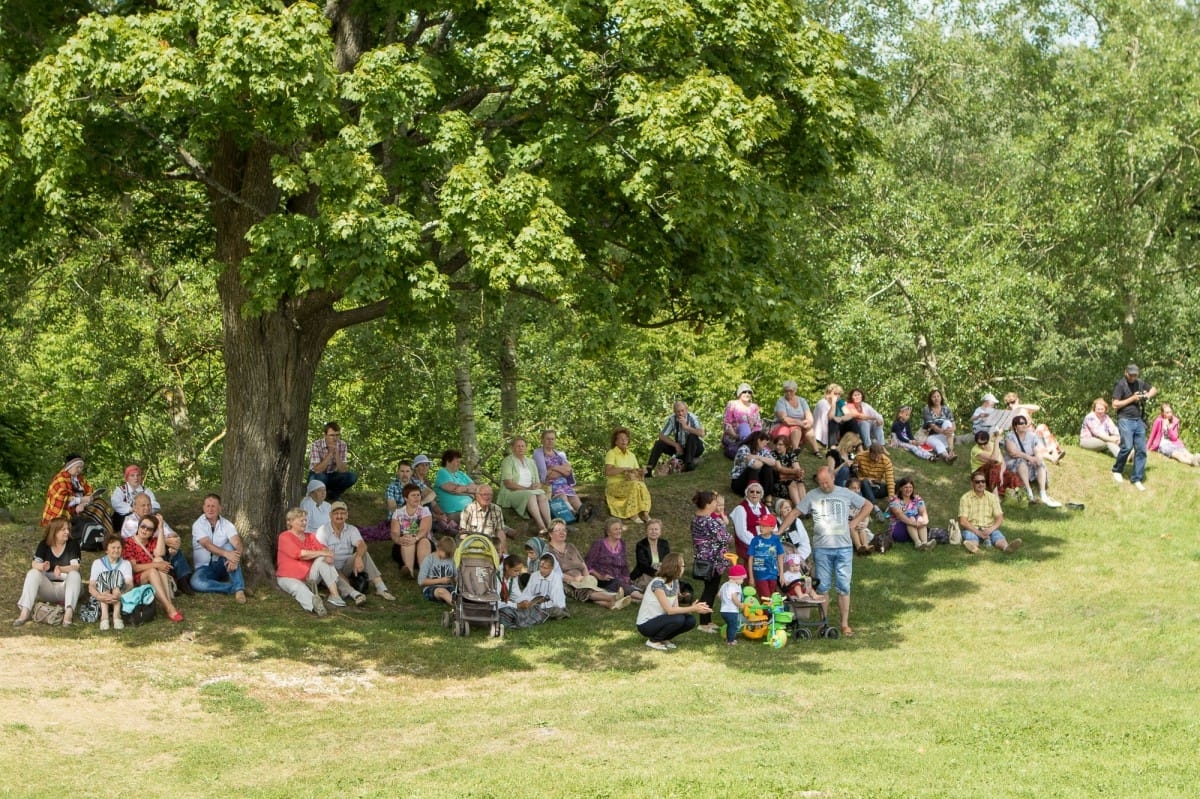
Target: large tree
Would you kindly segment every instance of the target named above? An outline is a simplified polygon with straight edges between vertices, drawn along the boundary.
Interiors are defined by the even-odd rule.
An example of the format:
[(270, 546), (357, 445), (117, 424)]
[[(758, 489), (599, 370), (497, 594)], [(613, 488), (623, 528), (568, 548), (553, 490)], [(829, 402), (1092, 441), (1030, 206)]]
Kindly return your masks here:
[(265, 534), (280, 529), (282, 512), (298, 498), (304, 474), (313, 374), (334, 332), (387, 313), (419, 314), (434, 304), (453, 309), (452, 290), (518, 291), (576, 312), (650, 325), (738, 316), (752, 332), (783, 314), (764, 277), (783, 260), (779, 243), (797, 195), (818, 188), (870, 141), (859, 116), (874, 100), (873, 87), (847, 64), (841, 39), (805, 19), (802, 4), (785, 0), (646, 0), (443, 2), (224, 0), (94, 3), (67, 39), (26, 74), (22, 153), (37, 175), (37, 194), (49, 215), (69, 214), (88, 196), (152, 189), (167, 203), (208, 218), (223, 323), (228, 436), (224, 444), (223, 483), (227, 509), (250, 541), (260, 570), (269, 571)]

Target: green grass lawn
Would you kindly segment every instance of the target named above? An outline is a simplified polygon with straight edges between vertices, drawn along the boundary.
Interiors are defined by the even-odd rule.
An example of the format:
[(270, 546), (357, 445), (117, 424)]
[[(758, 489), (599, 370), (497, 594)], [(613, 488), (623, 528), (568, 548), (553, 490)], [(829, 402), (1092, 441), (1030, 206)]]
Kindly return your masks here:
[[(27, 522), (0, 527), (0, 577), (6, 609), (0, 634), (0, 796), (495, 797), (1180, 797), (1196, 795), (1200, 614), (1191, 600), (1200, 570), (1198, 471), (1152, 456), (1145, 493), (1111, 483), (1109, 458), (1073, 449), (1053, 475), (1052, 495), (1085, 503), (1084, 512), (1006, 505), (1006, 534), (1026, 540), (1022, 553), (969, 555), (955, 546), (919, 554), (907, 546), (855, 563), (852, 621), (856, 638), (794, 642), (780, 650), (748, 642), (731, 649), (715, 637), (689, 633), (672, 654), (647, 649), (633, 627), (635, 609), (617, 613), (575, 604), (571, 619), (504, 636), (456, 638), (440, 626), (441, 609), (420, 599), (414, 583), (396, 577), (384, 543), (372, 549), (399, 601), (343, 610), (317, 621), (280, 593), (262, 585), (246, 607), (214, 595), (179, 600), (187, 620), (101, 634), (95, 626), (10, 628), (19, 586), (36, 540)], [(651, 480), (651, 490), (673, 548), (689, 551), (690, 498), (698, 487), (727, 488), (728, 462), (716, 455), (694, 473)], [(920, 463), (901, 452), (897, 474), (912, 474), (938, 526), (954, 514), (967, 482), (967, 466)], [(167, 519), (185, 531), (199, 512), (199, 495), (163, 496)], [(383, 514), (378, 498), (351, 495), (352, 523), (369, 524)], [(599, 520), (572, 528), (572, 539), (583, 550), (601, 533)]]

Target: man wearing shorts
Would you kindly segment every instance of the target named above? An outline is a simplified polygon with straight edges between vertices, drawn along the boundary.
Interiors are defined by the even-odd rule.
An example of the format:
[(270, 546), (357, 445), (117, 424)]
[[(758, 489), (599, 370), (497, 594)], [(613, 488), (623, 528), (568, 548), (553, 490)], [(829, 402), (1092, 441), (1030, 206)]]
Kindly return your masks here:
[(959, 505), (959, 523), (962, 529), (963, 547), (971, 554), (978, 554), (980, 547), (980, 541), (986, 538), (996, 549), (1006, 553), (1013, 553), (1020, 549), (1023, 542), (1019, 537), (1008, 542), (999, 528), (1004, 520), (998, 495), (987, 490), (987, 479), (985, 474), (977, 472), (971, 475), (972, 489), (961, 497)]
[[(817, 488), (807, 493), (796, 506), (796, 510), (805, 515), (811, 515), (813, 530), (812, 543), (815, 571), (818, 584), (827, 594), (831, 587), (837, 589), (841, 633), (849, 638), (855, 634), (849, 624), (850, 590), (854, 552), (850, 526), (866, 522), (873, 506), (857, 493), (835, 485), (833, 473), (827, 466), (822, 466), (816, 473)], [(828, 619), (828, 606), (825, 602), (825, 612)]]

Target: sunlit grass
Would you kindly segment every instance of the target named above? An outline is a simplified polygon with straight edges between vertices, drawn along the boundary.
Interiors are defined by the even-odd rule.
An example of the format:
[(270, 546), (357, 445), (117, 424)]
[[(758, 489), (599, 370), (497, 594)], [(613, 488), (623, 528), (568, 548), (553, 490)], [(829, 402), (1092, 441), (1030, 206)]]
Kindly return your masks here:
[[(184, 624), (155, 623), (117, 635), (85, 626), (70, 630), (0, 628), (0, 663), (11, 677), (0, 691), (0, 791), (21, 796), (91, 795), (104, 770), (93, 756), (61, 774), (61, 785), (17, 782), (29, 749), (48, 745), (64, 732), (42, 711), (71, 709), (77, 733), (117, 712), (154, 759), (154, 780), (138, 784), (146, 796), (703, 797), (1188, 796), (1200, 774), (1195, 764), (1200, 657), (1196, 651), (1200, 612), (1190, 598), (1200, 570), (1196, 476), (1154, 458), (1145, 494), (1112, 486), (1102, 456), (1074, 450), (1054, 475), (1053, 495), (1086, 503), (1085, 512), (1007, 507), (1006, 531), (1027, 543), (1018, 556), (968, 555), (956, 547), (921, 554), (904, 547), (854, 563), (854, 639), (793, 642), (780, 651), (749, 642), (731, 649), (713, 637), (690, 634), (672, 654), (649, 651), (633, 628), (633, 613), (573, 605), (573, 618), (491, 639), (477, 633), (458, 639), (440, 626), (441, 610), (387, 570), (398, 603), (371, 602), (318, 620), (272, 589), (262, 587), (245, 607), (215, 596), (183, 598)], [(724, 487), (727, 463), (716, 457), (692, 474), (654, 479), (650, 487), (674, 548), (688, 551), (689, 496), (699, 487)], [(914, 473), (937, 522), (950, 516), (966, 486), (966, 467), (920, 464), (897, 457), (902, 472)], [(19, 573), (32, 545), (16, 526), (0, 530), (6, 574)], [(599, 522), (573, 528), (572, 537), (584, 547), (600, 533)], [(171, 497), (181, 519), (195, 498)], [(96, 664), (92, 679), (80, 679), (80, 663)], [(376, 545), (376, 562), (388, 563), (386, 546)]]

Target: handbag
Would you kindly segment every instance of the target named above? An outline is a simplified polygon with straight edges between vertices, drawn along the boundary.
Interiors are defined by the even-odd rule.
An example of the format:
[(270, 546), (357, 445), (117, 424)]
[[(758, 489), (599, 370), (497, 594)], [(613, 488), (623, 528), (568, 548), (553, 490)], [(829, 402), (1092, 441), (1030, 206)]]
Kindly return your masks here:
[(567, 524), (571, 524), (576, 521), (576, 517), (569, 503), (562, 494), (551, 497), (549, 504), (552, 518), (563, 519)]
[(714, 565), (713, 561), (704, 559), (696, 558), (693, 563), (693, 577), (697, 579), (706, 581), (710, 579), (713, 574), (714, 569)]

